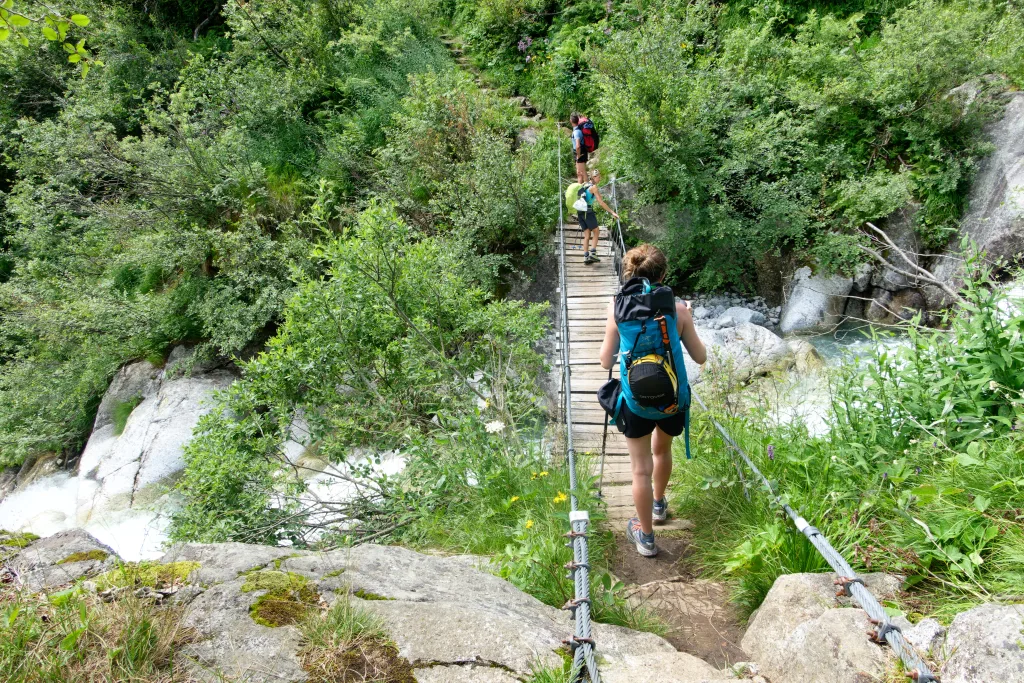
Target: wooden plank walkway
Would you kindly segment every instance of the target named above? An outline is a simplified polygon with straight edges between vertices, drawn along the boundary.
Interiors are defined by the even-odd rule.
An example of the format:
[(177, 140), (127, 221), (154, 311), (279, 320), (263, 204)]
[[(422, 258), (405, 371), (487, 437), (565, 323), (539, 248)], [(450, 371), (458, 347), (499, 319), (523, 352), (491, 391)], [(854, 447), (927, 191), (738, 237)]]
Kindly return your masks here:
[[(570, 362), (572, 393), (573, 440), (577, 453), (593, 453), (592, 464), (594, 476), (598, 474), (606, 414), (597, 401), (596, 391), (608, 378), (608, 371), (600, 367), (599, 352), (604, 335), (609, 303), (619, 287), (607, 230), (602, 226), (598, 249), (601, 262), (583, 265), (581, 232), (567, 225), (565, 258), (567, 289)], [(602, 497), (607, 505), (609, 522), (615, 530), (634, 513), (630, 486), (631, 476), (628, 453), (624, 436), (613, 426), (609, 426), (605, 443), (605, 461)], [(613, 369), (613, 376), (618, 376), (618, 366)]]
[[(605, 461), (602, 497), (607, 506), (608, 520), (613, 531), (619, 531), (625, 520), (635, 515), (632, 499), (630, 463), (625, 439), (615, 426), (609, 426), (604, 437), (606, 414), (597, 401), (596, 392), (608, 378), (608, 371), (600, 366), (599, 353), (604, 334), (609, 304), (620, 285), (615, 273), (611, 245), (606, 229), (602, 225), (598, 251), (601, 262), (583, 265), (581, 233), (572, 226), (567, 226), (565, 244), (569, 339), (569, 361), (571, 370), (573, 435), (575, 449), (578, 454), (592, 453), (593, 475), (598, 476), (602, 441), (605, 449)], [(670, 519), (666, 525), (659, 525), (659, 529), (685, 528), (685, 520)], [(613, 368), (613, 377), (619, 377), (618, 365)]]

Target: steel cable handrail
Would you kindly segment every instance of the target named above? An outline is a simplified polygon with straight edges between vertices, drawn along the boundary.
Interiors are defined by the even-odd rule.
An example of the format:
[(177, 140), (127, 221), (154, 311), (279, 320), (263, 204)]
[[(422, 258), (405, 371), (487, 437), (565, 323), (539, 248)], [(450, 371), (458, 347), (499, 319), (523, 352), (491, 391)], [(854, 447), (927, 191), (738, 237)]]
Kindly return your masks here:
[(759, 478), (774, 502), (784, 510), (799, 531), (808, 539), (830, 566), (840, 577), (839, 585), (843, 586), (845, 593), (856, 599), (873, 623), (877, 624), (876, 633), (887, 642), (903, 663), (910, 677), (919, 683), (937, 682), (938, 680), (899, 629), (891, 623), (883, 607), (865, 586), (848, 563), (832, 546), (825, 536), (782, 499), (773, 485), (729, 434), (719, 421), (712, 417), (706, 405), (697, 393), (691, 389), (691, 394), (705, 412), (727, 445), (740, 456), (750, 471)]
[[(730, 449), (740, 456), (751, 472), (759, 478), (775, 502), (785, 511), (796, 527), (811, 543), (841, 579), (840, 583), (845, 593), (857, 600), (872, 622), (876, 624), (876, 642), (886, 641), (903, 663), (910, 677), (919, 683), (927, 683), (938, 680), (899, 629), (891, 623), (883, 607), (865, 586), (845, 559), (834, 548), (823, 534), (783, 500), (771, 483), (716, 419), (711, 417), (706, 405), (691, 386), (691, 395), (708, 415)], [(626, 252), (620, 220), (616, 218), (614, 234), (610, 235), (614, 254), (615, 271), (621, 285), (622, 257)], [(608, 422), (606, 417), (602, 442), (601, 463), (598, 489), (600, 493), (603, 478)], [(615, 176), (610, 182), (613, 206), (617, 215), (618, 209)], [(747, 483), (739, 465), (734, 459), (734, 464), (743, 483), (745, 496), (750, 499)]]
[(569, 338), (567, 287), (565, 259), (565, 226), (564, 222), (561, 165), (561, 135), (559, 130), (558, 145), (559, 268), (559, 280), (561, 323), (563, 414), (566, 433), (566, 445), (570, 482), (570, 544), (573, 550), (573, 560), (567, 567), (575, 581), (575, 598), (564, 607), (571, 610), (574, 618), (574, 634), (569, 644), (573, 652), (573, 669), (579, 677), (585, 669), (592, 683), (601, 683), (594, 651), (594, 641), (592, 636), (589, 583), (589, 564), (587, 530), (590, 515), (584, 510), (580, 510), (577, 497), (578, 483), (572, 425), (571, 384), (571, 369), (569, 357)]

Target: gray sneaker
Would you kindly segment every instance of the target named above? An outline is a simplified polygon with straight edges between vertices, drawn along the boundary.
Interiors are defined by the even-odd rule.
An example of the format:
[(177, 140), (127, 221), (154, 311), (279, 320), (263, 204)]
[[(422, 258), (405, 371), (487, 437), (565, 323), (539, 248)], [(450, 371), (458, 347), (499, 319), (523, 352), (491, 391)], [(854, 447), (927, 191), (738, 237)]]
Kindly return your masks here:
[(591, 256), (590, 252), (585, 252), (583, 262), (585, 265), (589, 265), (594, 263), (595, 261)]
[(592, 261), (599, 262), (602, 260), (598, 257), (596, 249), (590, 251), (590, 257)]
[(668, 512), (668, 506), (667, 497), (664, 497), (660, 500), (655, 500), (653, 504), (652, 515), (653, 521), (657, 523), (665, 522), (667, 520)]
[(658, 549), (655, 544), (653, 531), (650, 535), (642, 533), (642, 529), (638, 518), (634, 517), (627, 522), (626, 533), (629, 540), (634, 543), (639, 554), (645, 557), (653, 557), (657, 555)]

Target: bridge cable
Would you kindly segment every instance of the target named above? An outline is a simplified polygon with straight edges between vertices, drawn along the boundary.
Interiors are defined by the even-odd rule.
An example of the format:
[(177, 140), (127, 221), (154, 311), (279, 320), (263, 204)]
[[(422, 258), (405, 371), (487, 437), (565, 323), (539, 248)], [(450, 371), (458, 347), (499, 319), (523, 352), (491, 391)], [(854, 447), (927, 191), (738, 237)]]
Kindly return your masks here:
[(570, 340), (568, 318), (567, 286), (565, 256), (565, 226), (563, 212), (561, 137), (561, 123), (557, 123), (558, 149), (559, 271), (560, 309), (561, 314), (562, 388), (564, 401), (563, 418), (566, 434), (566, 453), (568, 461), (570, 484), (570, 532), (566, 535), (573, 550), (573, 560), (566, 566), (575, 581), (575, 598), (562, 607), (571, 611), (574, 622), (574, 634), (568, 643), (573, 653), (573, 671), (579, 676), (586, 671), (592, 683), (601, 683), (594, 650), (595, 645), (591, 630), (591, 615), (588, 543), (588, 533), (589, 513), (579, 509), (579, 502), (577, 498), (578, 484), (573, 436), (571, 374), (569, 347)]

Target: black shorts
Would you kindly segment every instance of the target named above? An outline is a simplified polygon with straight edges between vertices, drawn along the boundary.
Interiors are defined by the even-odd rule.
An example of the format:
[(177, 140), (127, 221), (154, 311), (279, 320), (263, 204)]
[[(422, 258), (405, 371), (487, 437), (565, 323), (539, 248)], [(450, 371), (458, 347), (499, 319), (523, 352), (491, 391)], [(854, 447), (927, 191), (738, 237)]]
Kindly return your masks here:
[(576, 163), (587, 163), (589, 160), (589, 154), (585, 150), (582, 154), (576, 157)]
[(686, 415), (682, 410), (675, 415), (658, 420), (653, 420), (638, 416), (631, 412), (626, 402), (622, 401), (621, 407), (616, 422), (616, 427), (628, 438), (640, 438), (652, 433), (656, 426), (671, 437), (679, 436), (684, 431)]
[(582, 231), (586, 231), (598, 229), (598, 222), (596, 217), (596, 213), (592, 210), (585, 211), (587, 212), (579, 211), (577, 213), (577, 217), (581, 232)]

